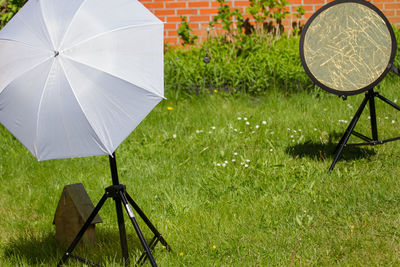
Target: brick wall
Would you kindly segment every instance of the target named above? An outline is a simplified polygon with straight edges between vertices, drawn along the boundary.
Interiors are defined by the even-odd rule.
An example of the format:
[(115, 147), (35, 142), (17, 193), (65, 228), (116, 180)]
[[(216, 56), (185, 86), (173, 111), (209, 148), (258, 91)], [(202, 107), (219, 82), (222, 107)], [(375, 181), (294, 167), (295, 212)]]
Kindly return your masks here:
[[(215, 0), (139, 0), (158, 17), (165, 22), (165, 42), (173, 44), (179, 43), (179, 38), (177, 32), (181, 20), (179, 16), (186, 16), (188, 19), (190, 27), (194, 30), (194, 33), (200, 37), (200, 41), (204, 41), (206, 38), (208, 24), (217, 13), (217, 10), (220, 4)], [(393, 23), (400, 26), (400, 0), (371, 0), (371, 2), (384, 12), (388, 19)], [(288, 0), (291, 4), (288, 6), (289, 12), (294, 13), (297, 7), (301, 5), (305, 8), (306, 12), (303, 21), (304, 22), (317, 10), (325, 4), (332, 1), (330, 0)], [(239, 8), (244, 13), (250, 1), (242, 0), (228, 0), (229, 5), (233, 8)], [(284, 22), (287, 25), (291, 25), (291, 22), (296, 18), (290, 17)]]

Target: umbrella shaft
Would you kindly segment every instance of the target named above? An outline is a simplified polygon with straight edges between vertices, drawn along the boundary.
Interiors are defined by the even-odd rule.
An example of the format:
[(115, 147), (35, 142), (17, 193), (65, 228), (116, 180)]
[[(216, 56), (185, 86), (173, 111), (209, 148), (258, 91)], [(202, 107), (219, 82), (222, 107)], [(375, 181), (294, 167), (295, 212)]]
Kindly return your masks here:
[(117, 168), (115, 154), (114, 152), (112, 156), (110, 155), (109, 157), (110, 167), (112, 178), (113, 185), (119, 185), (118, 173)]

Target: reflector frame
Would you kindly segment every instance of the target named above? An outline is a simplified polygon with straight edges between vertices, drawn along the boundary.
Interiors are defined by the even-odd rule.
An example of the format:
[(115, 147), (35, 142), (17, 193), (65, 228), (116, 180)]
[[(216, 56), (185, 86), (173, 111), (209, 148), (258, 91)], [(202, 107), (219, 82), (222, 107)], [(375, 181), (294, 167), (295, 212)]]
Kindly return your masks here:
[[(397, 44), (393, 30), (389, 21), (381, 11), (371, 3), (361, 0), (336, 0), (324, 6), (311, 16), (307, 22), (302, 32), (300, 39), (300, 56), (303, 67), (308, 75), (316, 85), (329, 92), (338, 95), (353, 95), (361, 93), (370, 89), (377, 85), (386, 75), (391, 68), (396, 54)], [(327, 9), (338, 7), (341, 5), (349, 5), (353, 8), (347, 10), (354, 10), (358, 4), (360, 9), (368, 8), (376, 17), (371, 17), (371, 19), (381, 19), (384, 24), (388, 32), (386, 41), (392, 45), (388, 48), (388, 52), (385, 56), (388, 60), (383, 63), (381, 61), (381, 69), (378, 70), (378, 74), (375, 73), (373, 79), (367, 83), (355, 88), (343, 89), (338, 86), (334, 86), (328, 82), (320, 80), (312, 71), (307, 62), (307, 52), (304, 48), (308, 45), (307, 40), (307, 34), (312, 27), (314, 27), (313, 23), (318, 20), (320, 15), (332, 11)], [(346, 73), (340, 73), (338, 74), (331, 70), (331, 75), (346, 75)], [(371, 73), (360, 74), (367, 78), (371, 77)], [(371, 53), (365, 53), (364, 57), (367, 59), (371, 57)], [(333, 38), (336, 36), (331, 36), (328, 34), (324, 36), (328, 38)], [(321, 31), (325, 30), (328, 31), (328, 29), (321, 29)], [(316, 47), (315, 50), (319, 49), (321, 47)], [(344, 20), (347, 18), (338, 18)], [(334, 23), (329, 25), (335, 25)]]

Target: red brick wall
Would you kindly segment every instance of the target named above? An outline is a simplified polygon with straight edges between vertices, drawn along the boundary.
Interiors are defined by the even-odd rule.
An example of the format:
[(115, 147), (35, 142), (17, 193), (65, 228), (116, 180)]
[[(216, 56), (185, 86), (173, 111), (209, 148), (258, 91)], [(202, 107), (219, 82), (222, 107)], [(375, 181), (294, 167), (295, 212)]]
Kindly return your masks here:
[[(190, 27), (194, 30), (194, 33), (200, 37), (200, 41), (205, 41), (208, 25), (208, 24), (217, 13), (217, 10), (220, 4), (215, 0), (138, 0), (141, 2), (157, 16), (163, 21), (166, 22), (165, 27), (165, 42), (173, 44), (179, 43), (179, 38), (177, 32), (181, 20), (179, 16), (187, 16)], [(370, 2), (377, 6), (381, 10), (382, 10), (390, 21), (396, 25), (400, 25), (400, 0), (371, 0)], [(291, 4), (288, 6), (289, 12), (294, 13), (297, 7), (301, 5), (305, 8), (306, 12), (303, 20), (304, 22), (317, 10), (325, 4), (332, 1), (330, 0), (288, 0)], [(242, 0), (228, 0), (229, 5), (234, 8), (240, 8), (244, 14), (249, 2), (250, 1)], [(284, 23), (290, 26), (291, 22), (295, 18), (289, 17)]]

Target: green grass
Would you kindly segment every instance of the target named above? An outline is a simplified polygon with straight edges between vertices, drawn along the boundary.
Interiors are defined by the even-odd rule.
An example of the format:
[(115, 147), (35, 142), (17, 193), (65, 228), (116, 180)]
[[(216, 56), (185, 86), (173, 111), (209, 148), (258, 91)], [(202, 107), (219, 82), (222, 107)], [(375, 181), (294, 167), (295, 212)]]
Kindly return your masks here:
[[(163, 101), (122, 144), (116, 152), (121, 182), (127, 185), (127, 189), (164, 236), (174, 251), (168, 253), (159, 244), (153, 253), (159, 266), (290, 266), (311, 265), (324, 266), (339, 265), (362, 266), (387, 265), (400, 265), (400, 189), (400, 142), (394, 142), (375, 147), (347, 148), (333, 172), (328, 174), (334, 148), (348, 124), (342, 121), (351, 119), (362, 99), (362, 95), (354, 96), (345, 101), (328, 93), (316, 91), (289, 95), (274, 92), (262, 97), (212, 95), (189, 98), (176, 102), (169, 100)], [(4, 129), (0, 127), (0, 266), (55, 266), (64, 250), (55, 243), (55, 229), (51, 222), (64, 185), (82, 182), (93, 202), (97, 202), (111, 181), (107, 156), (39, 162)], [(104, 223), (97, 225), (98, 242), (96, 248), (80, 249), (82, 254), (108, 266), (120, 266), (120, 249), (114, 204), (109, 200), (100, 213)], [(400, 130), (400, 113), (378, 101), (377, 106), (379, 133), (381, 137), (398, 137)], [(126, 222), (132, 261), (138, 258), (140, 246), (132, 226)], [(397, 99), (400, 87), (387, 83), (380, 93), (392, 100)], [(367, 135), (370, 130), (367, 109), (356, 128)], [(146, 238), (151, 238), (149, 230), (140, 222)], [(76, 266), (77, 262), (71, 259), (70, 266)]]

